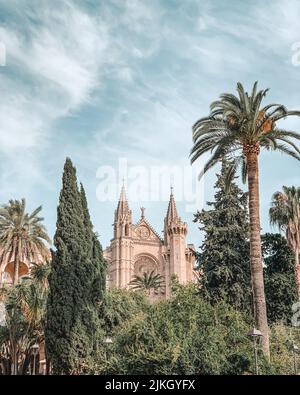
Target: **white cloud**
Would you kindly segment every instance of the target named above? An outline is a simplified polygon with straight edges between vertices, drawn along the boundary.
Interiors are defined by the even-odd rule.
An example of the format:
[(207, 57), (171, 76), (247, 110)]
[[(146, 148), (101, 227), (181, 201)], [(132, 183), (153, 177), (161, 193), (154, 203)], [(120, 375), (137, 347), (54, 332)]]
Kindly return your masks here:
[(159, 35), (159, 31), (153, 29), (153, 27), (159, 23), (160, 19), (163, 15), (163, 7), (156, 6), (155, 2), (148, 2), (137, 0), (126, 0), (123, 2), (124, 12), (122, 16), (121, 21), (122, 24), (127, 26), (128, 29), (133, 32), (145, 36), (149, 36), (151, 37)]
[[(0, 149), (5, 151), (18, 147), (23, 144), (24, 148), (34, 146), (37, 138), (41, 133), (45, 135), (49, 132), (52, 122), (58, 118), (66, 115), (88, 101), (93, 91), (101, 82), (101, 67), (108, 61), (104, 54), (109, 41), (104, 24), (98, 25), (97, 20), (81, 11), (70, 2), (66, 2), (63, 11), (50, 6), (45, 8), (41, 7), (39, 17), (42, 22), (42, 26), (36, 27), (28, 21), (25, 25), (26, 36), (8, 27), (0, 28), (0, 38), (5, 43), (7, 50), (7, 70), (17, 69), (18, 77), (14, 80), (7, 74), (1, 78), (3, 94), (1, 98), (1, 114), (5, 120), (0, 130), (1, 145)], [(25, 139), (20, 139), (21, 133), (29, 137)]]
[[(109, 12), (106, 3), (98, 15), (89, 14), (78, 7), (71, 1), (66, 1), (59, 7), (54, 7), (49, 3), (34, 7), (22, 6), (24, 31), (18, 30), (8, 24), (4, 27), (0, 27), (0, 39), (5, 43), (7, 50), (7, 69), (15, 68), (18, 75), (16, 79), (7, 74), (1, 78), (3, 95), (0, 100), (1, 115), (5, 117), (5, 126), (0, 127), (0, 150), (7, 152), (21, 146), (31, 149), (40, 143), (40, 137), (44, 136), (44, 146), (53, 122), (75, 111), (91, 100), (93, 92), (101, 86), (102, 78), (110, 73), (112, 77), (127, 83), (133, 81), (133, 69), (126, 62), (127, 56), (147, 57), (153, 53), (152, 45), (145, 49), (136, 47), (130, 49), (125, 37), (114, 34), (119, 25), (126, 26), (129, 31), (139, 32), (148, 37), (158, 34), (157, 29), (153, 32), (150, 27), (145, 32), (145, 21), (150, 22), (155, 19), (156, 10), (152, 7), (135, 0), (127, 0), (123, 5), (123, 14), (119, 20), (115, 20), (114, 15)], [(13, 2), (9, 7), (17, 13), (17, 5)], [(28, 136), (25, 141), (19, 138), (21, 134)], [(32, 20), (38, 20), (39, 24), (32, 23)]]
[(36, 146), (42, 125), (41, 119), (29, 112), (30, 103), (24, 101), (24, 97), (12, 97), (9, 103), (2, 103), (0, 107), (0, 119), (2, 120), (0, 128), (0, 144), (1, 150), (8, 153), (16, 149), (27, 149)]
[[(280, 0), (270, 0), (258, 5), (255, 1), (249, 5), (247, 12), (241, 12), (241, 8), (230, 8), (225, 18), (218, 10), (217, 6), (213, 8), (213, 3), (202, 11), (200, 9), (200, 15), (198, 19), (198, 31), (210, 30), (215, 37), (218, 33), (224, 35), (231, 36), (240, 42), (244, 42), (245, 46), (250, 47), (255, 46), (256, 50), (263, 52), (266, 49), (281, 55), (283, 50), (288, 50), (292, 43), (299, 40), (299, 25), (300, 3), (298, 0), (291, 0), (287, 2), (283, 2)], [(218, 36), (219, 42), (223, 42), (219, 35)], [(227, 37), (222, 37), (224, 41)]]
[[(23, 30), (16, 29), (14, 23), (0, 27), (0, 41), (4, 42), (7, 52), (7, 65), (0, 69), (1, 94), (0, 99), (0, 120), (1, 194), (2, 199), (30, 196), (32, 200), (37, 193), (35, 186), (40, 190), (53, 190), (53, 182), (43, 174), (44, 165), (52, 159), (43, 155), (55, 131), (54, 125), (56, 121), (79, 109), (84, 104), (90, 101), (94, 90), (101, 84), (104, 66), (111, 61), (112, 55), (106, 52), (109, 42), (105, 23), (99, 24), (98, 20), (75, 7), (71, 2), (65, 2), (63, 6), (56, 8), (50, 4), (38, 7), (33, 16), (32, 9), (23, 5)], [(11, 7), (15, 10), (18, 5), (11, 3)], [(30, 22), (39, 19), (39, 24)]]

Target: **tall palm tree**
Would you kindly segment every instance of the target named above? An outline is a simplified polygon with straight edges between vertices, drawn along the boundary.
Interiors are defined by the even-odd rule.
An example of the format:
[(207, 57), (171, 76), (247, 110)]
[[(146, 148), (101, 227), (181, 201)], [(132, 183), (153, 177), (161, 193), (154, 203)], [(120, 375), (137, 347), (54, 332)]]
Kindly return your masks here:
[(220, 99), (211, 104), (209, 116), (198, 120), (193, 127), (193, 147), (191, 151), (191, 161), (194, 162), (205, 153), (211, 152), (211, 156), (204, 166), (201, 176), (224, 158), (231, 162), (227, 176), (228, 182), (237, 168), (241, 165), (242, 173), (242, 178), (244, 182), (248, 181), (250, 225), (250, 257), (255, 321), (258, 328), (262, 333), (262, 346), (265, 353), (269, 357), (269, 342), (264, 285), (261, 246), (259, 200), (259, 166), (258, 161), (260, 149), (275, 150), (289, 155), (300, 160), (300, 152), (293, 139), (300, 140), (300, 134), (277, 127), (278, 121), (290, 116), (300, 116), (300, 111), (288, 111), (282, 104), (270, 104), (262, 107), (262, 102), (268, 90), (257, 91), (257, 82), (255, 82), (250, 96), (244, 89), (241, 83), (237, 83), (238, 96), (228, 93), (221, 94)]
[(150, 273), (145, 272), (142, 276), (135, 275), (133, 279), (129, 284), (132, 288), (133, 289), (140, 290), (144, 290), (148, 292), (149, 295), (151, 291), (151, 290), (158, 291), (163, 287), (164, 281), (164, 277), (159, 274), (154, 274), (154, 270)]
[(17, 284), (19, 277), (19, 272), (20, 262), (23, 260), (38, 262), (42, 260), (45, 261), (49, 259), (49, 251), (44, 242), (51, 243), (51, 241), (42, 222), (44, 219), (38, 216), (42, 208), (41, 206), (39, 207), (30, 214), (26, 213), (26, 206), (25, 199), (20, 200), (10, 200), (7, 205), (3, 205), (0, 209), (0, 263), (6, 259), (14, 264), (13, 277), (13, 284)]
[(287, 241), (295, 256), (295, 275), (298, 297), (300, 301), (300, 264), (299, 260), (300, 248), (300, 188), (283, 186), (283, 191), (278, 191), (273, 196), (270, 211), (269, 210), (271, 224), (278, 225), (280, 230), (285, 232)]

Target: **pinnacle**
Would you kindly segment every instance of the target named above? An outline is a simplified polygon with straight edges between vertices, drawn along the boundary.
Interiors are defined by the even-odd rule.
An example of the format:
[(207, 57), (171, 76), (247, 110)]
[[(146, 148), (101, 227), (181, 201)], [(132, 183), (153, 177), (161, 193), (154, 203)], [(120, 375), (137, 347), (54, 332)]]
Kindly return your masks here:
[(116, 212), (116, 216), (119, 217), (119, 216), (123, 216), (126, 214), (130, 211), (129, 208), (128, 201), (126, 196), (126, 192), (125, 187), (123, 182), (123, 184), (121, 190), (120, 196)]
[(167, 212), (166, 219), (167, 224), (169, 224), (173, 221), (179, 219), (179, 218), (175, 202), (173, 192), (173, 187), (171, 187), (171, 190), (169, 203)]

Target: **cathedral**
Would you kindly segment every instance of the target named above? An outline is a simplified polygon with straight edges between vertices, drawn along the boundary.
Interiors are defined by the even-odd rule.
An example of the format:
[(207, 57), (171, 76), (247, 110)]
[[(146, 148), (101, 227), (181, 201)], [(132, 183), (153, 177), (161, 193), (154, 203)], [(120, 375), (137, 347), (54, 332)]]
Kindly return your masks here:
[(151, 273), (160, 274), (164, 279), (163, 286), (159, 292), (151, 295), (155, 298), (165, 299), (170, 296), (171, 277), (174, 273), (181, 284), (185, 284), (194, 280), (194, 268), (195, 258), (194, 253), (195, 249), (193, 245), (185, 243), (188, 230), (187, 223), (182, 221), (178, 214), (172, 189), (164, 223), (163, 238), (155, 231), (145, 217), (145, 209), (141, 207), (141, 213), (139, 221), (136, 224), (132, 223), (132, 213), (129, 207), (124, 185), (123, 185), (115, 214), (114, 223), (114, 233), (109, 247), (105, 248), (104, 255), (108, 263), (108, 267), (107, 284), (109, 288), (115, 287), (124, 288), (130, 287), (130, 283), (135, 275), (143, 276), (144, 273)]

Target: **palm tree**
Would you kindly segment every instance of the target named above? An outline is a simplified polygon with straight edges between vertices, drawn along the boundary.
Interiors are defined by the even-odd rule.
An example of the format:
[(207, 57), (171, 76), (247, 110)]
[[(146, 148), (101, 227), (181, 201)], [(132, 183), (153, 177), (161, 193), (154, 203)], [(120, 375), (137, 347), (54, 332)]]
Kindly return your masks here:
[(255, 82), (250, 96), (244, 89), (241, 83), (237, 83), (238, 96), (228, 93), (221, 94), (220, 99), (211, 104), (209, 116), (198, 120), (193, 127), (193, 147), (191, 151), (191, 162), (194, 162), (205, 153), (211, 152), (211, 156), (205, 165), (200, 177), (220, 161), (227, 159), (230, 163), (227, 175), (227, 181), (231, 179), (236, 169), (240, 166), (242, 170), (242, 178), (244, 182), (248, 181), (250, 226), (250, 257), (254, 312), (256, 325), (263, 335), (262, 340), (262, 346), (265, 353), (269, 357), (269, 342), (264, 285), (261, 246), (259, 200), (259, 166), (258, 161), (260, 149), (275, 150), (289, 155), (300, 160), (300, 152), (293, 139), (300, 140), (300, 134), (277, 127), (277, 122), (289, 116), (300, 116), (300, 111), (288, 111), (282, 104), (270, 104), (262, 107), (262, 102), (268, 90), (257, 91), (257, 82)]
[(31, 351), (32, 345), (37, 343), (40, 344), (44, 342), (44, 329), (46, 308), (48, 289), (48, 283), (47, 279), (50, 268), (50, 264), (46, 263), (41, 265), (37, 265), (33, 264), (31, 271), (31, 277), (23, 280), (13, 287), (2, 288), (0, 294), (1, 299), (5, 302), (5, 325), (0, 328), (0, 361), (2, 365), (2, 370), (9, 374), (26, 374), (30, 363)]
[(46, 262), (42, 264), (38, 264), (33, 262), (30, 271), (30, 275), (36, 284), (41, 290), (43, 292), (48, 290), (48, 277), (50, 273), (51, 269), (50, 263)]
[(276, 192), (273, 196), (270, 211), (269, 210), (271, 224), (278, 225), (280, 231), (285, 231), (287, 241), (295, 256), (295, 276), (298, 298), (300, 301), (300, 264), (299, 260), (300, 248), (300, 188), (283, 186), (283, 191)]
[(145, 272), (142, 276), (135, 275), (133, 279), (129, 284), (132, 288), (133, 289), (140, 290), (144, 290), (148, 292), (149, 295), (150, 293), (152, 288), (156, 292), (163, 287), (164, 283), (164, 277), (159, 274), (154, 274), (154, 270), (149, 273)]
[(46, 230), (42, 223), (43, 219), (38, 215), (43, 207), (39, 207), (30, 214), (26, 213), (26, 207), (25, 198), (20, 201), (11, 199), (7, 205), (3, 205), (0, 209), (0, 263), (7, 259), (9, 263), (12, 260), (14, 265), (13, 278), (13, 284), (17, 284), (19, 277), (19, 269), (21, 260), (25, 260), (29, 262), (35, 261), (36, 262), (49, 260), (49, 251), (44, 242), (52, 243), (46, 232)]

